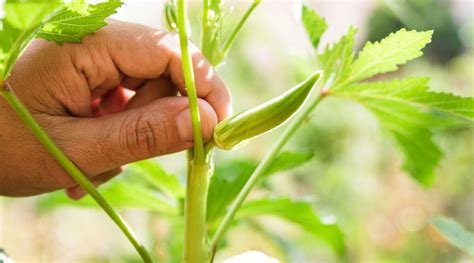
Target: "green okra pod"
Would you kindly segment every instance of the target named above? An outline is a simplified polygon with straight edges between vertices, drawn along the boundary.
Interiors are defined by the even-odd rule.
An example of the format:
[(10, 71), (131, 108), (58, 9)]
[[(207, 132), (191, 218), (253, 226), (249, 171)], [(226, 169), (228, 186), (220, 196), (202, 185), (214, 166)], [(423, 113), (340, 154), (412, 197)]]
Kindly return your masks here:
[(216, 146), (222, 149), (230, 150), (248, 140), (252, 138), (276, 128), (292, 116), (302, 106), (322, 74), (319, 70), (303, 81), (283, 94), (256, 107), (241, 112), (230, 117), (217, 125), (214, 131), (214, 142)]

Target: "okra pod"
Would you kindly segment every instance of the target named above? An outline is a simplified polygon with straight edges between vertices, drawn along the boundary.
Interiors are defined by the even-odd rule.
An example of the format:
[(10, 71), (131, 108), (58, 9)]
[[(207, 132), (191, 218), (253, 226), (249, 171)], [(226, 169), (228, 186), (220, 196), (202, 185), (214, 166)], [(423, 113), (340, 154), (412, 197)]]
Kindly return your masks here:
[(279, 126), (292, 116), (296, 112), (300, 109), (311, 92), (321, 75), (319, 70), (300, 83), (283, 94), (264, 103), (256, 107), (241, 112), (230, 117), (217, 125), (214, 131), (214, 144), (221, 149), (230, 150), (252, 138), (269, 131)]

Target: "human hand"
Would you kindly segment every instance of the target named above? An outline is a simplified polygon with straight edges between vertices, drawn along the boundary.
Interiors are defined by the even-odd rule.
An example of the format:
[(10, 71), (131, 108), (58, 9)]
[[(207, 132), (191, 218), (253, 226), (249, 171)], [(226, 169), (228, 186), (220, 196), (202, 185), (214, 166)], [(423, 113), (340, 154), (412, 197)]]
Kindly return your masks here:
[[(34, 40), (16, 64), (11, 75), (6, 82), (54, 141), (89, 178), (96, 185), (103, 183), (119, 173), (123, 164), (183, 150), (192, 147), (192, 129), (187, 98), (176, 95), (185, 93), (178, 36), (164, 31), (125, 22), (112, 21), (109, 25), (93, 35), (85, 37), (82, 44), (65, 44), (61, 46), (44, 40)], [(25, 196), (40, 194), (65, 187), (69, 196), (77, 199), (86, 194), (47, 152), (4, 100), (0, 99), (0, 195)], [(195, 46), (191, 46), (201, 117), (203, 138), (210, 140), (214, 126), (231, 113), (231, 97), (227, 88)]]

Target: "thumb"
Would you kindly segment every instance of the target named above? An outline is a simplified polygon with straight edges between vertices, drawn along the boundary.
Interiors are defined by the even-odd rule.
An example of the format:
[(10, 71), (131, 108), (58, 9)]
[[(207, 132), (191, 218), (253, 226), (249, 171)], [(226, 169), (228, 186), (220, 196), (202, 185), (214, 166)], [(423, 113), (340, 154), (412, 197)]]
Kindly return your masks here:
[[(143, 107), (124, 111), (98, 118), (88, 119), (84, 118), (69, 122), (67, 128), (73, 136), (69, 136), (68, 142), (65, 150), (83, 171), (93, 176), (135, 161), (176, 152), (193, 147), (193, 131), (187, 97), (165, 97), (157, 100)], [(213, 108), (204, 100), (198, 100), (201, 117), (202, 132), (205, 142), (211, 138), (214, 127), (217, 123), (217, 116)]]

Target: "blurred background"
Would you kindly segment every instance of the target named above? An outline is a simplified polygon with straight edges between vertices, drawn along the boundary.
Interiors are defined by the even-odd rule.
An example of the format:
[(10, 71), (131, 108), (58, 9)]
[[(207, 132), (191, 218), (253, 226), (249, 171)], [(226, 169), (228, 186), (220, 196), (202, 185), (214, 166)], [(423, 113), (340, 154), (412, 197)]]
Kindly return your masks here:
[[(443, 215), (454, 218), (469, 229), (474, 229), (474, 134), (472, 128), (458, 128), (436, 132), (435, 139), (446, 153), (437, 171), (437, 180), (431, 189), (423, 189), (400, 168), (402, 158), (394, 142), (381, 131), (371, 113), (355, 103), (330, 99), (321, 104), (287, 148), (314, 152), (315, 157), (301, 167), (272, 176), (253, 192), (252, 196), (273, 195), (312, 200), (316, 211), (325, 218), (337, 221), (345, 236), (349, 262), (473, 262), (471, 258), (452, 247), (427, 223), (434, 215)], [(434, 90), (451, 92), (459, 95), (473, 96), (474, 88), (474, 2), (470, 0), (402, 0), (393, 1), (337, 0), (308, 1), (328, 22), (329, 28), (322, 40), (323, 46), (339, 39), (351, 24), (359, 28), (357, 35), (357, 49), (368, 40), (375, 41), (402, 27), (420, 30), (435, 29), (433, 41), (425, 51), (425, 56), (401, 68), (393, 77), (417, 75), (431, 77), (430, 87)], [(118, 230), (100, 209), (74, 206), (60, 198), (61, 193), (29, 198), (0, 198), (0, 244), (16, 262), (132, 262), (136, 259), (135, 252)], [(281, 93), (300, 81), (315, 68), (315, 53), (295, 15), (294, 0), (264, 0), (248, 21), (224, 65), (217, 69), (232, 91), (236, 110), (252, 107)], [(225, 246), (218, 254), (218, 261), (248, 250), (260, 250), (284, 262), (343, 262), (322, 243), (292, 224), (270, 217), (260, 217), (249, 223), (239, 225), (230, 231)], [(179, 222), (145, 209), (122, 209), (122, 213), (148, 247), (164, 262), (180, 262), (169, 253), (179, 250), (179, 245), (169, 239), (179, 237)], [(114, 18), (161, 28), (163, 1), (139, 1), (129, 0)], [(259, 138), (236, 152), (217, 151), (216, 162), (223, 164), (242, 159), (259, 161), (281, 130), (277, 130), (265, 137)], [(185, 169), (184, 152), (170, 156), (156, 158), (157, 162), (183, 180)], [(227, 1), (225, 5), (234, 7), (229, 14), (228, 23), (236, 21), (248, 5), (248, 1)], [(199, 20), (196, 14), (191, 23), (199, 24)]]

